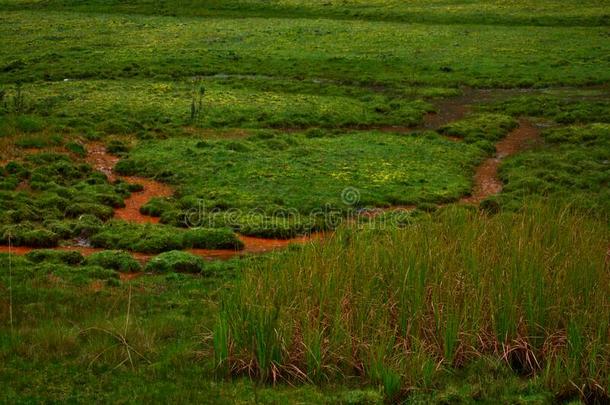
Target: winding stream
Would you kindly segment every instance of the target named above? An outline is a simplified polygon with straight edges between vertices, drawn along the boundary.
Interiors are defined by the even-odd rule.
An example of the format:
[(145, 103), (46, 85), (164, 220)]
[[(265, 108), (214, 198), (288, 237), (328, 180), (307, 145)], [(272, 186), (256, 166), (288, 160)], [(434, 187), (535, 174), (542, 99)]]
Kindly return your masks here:
[[(503, 159), (520, 151), (539, 139), (539, 129), (526, 119), (521, 119), (517, 128), (512, 131), (504, 138), (496, 143), (496, 154), (482, 162), (476, 170), (473, 178), (474, 184), (471, 195), (464, 197), (458, 202), (468, 204), (477, 204), (484, 199), (502, 191), (502, 183), (498, 176), (498, 167)], [(159, 223), (159, 218), (141, 214), (139, 208), (154, 197), (170, 197), (173, 193), (172, 188), (166, 184), (142, 177), (122, 177), (113, 173), (113, 168), (120, 159), (106, 152), (104, 145), (100, 143), (93, 143), (88, 145), (87, 161), (97, 170), (103, 172), (111, 180), (121, 179), (129, 183), (137, 183), (144, 187), (143, 191), (132, 193), (125, 201), (125, 207), (115, 210), (114, 217), (122, 220), (139, 223)], [(269, 239), (239, 235), (244, 245), (244, 250), (218, 249), (191, 249), (187, 251), (207, 259), (227, 259), (239, 255), (253, 253), (262, 253), (283, 248), (292, 243), (303, 243), (323, 237), (320, 233), (291, 239)], [(467, 103), (452, 101), (441, 105), (439, 114), (427, 114), (424, 123), (425, 128), (435, 129), (447, 123), (461, 118), (470, 111)], [(59, 250), (78, 251), (86, 255), (106, 249), (83, 246), (62, 246), (54, 248)], [(24, 254), (36, 249), (29, 247), (14, 247), (0, 246), (0, 253)], [(145, 262), (155, 255), (133, 252), (133, 256), (141, 262)]]

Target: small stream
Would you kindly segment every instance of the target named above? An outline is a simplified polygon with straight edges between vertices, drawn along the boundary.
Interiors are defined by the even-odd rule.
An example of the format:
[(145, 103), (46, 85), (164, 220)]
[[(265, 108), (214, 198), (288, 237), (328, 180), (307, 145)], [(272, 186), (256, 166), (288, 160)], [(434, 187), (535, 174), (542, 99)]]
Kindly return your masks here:
[[(474, 176), (474, 185), (471, 195), (462, 198), (458, 203), (476, 204), (488, 197), (502, 191), (502, 183), (498, 176), (498, 169), (502, 159), (519, 152), (540, 138), (540, 130), (526, 119), (521, 119), (517, 128), (512, 131), (504, 138), (496, 143), (496, 154), (482, 162), (476, 170)], [(137, 223), (159, 223), (159, 218), (140, 214), (140, 207), (154, 197), (170, 197), (173, 193), (172, 187), (151, 179), (139, 177), (124, 177), (116, 175), (112, 170), (120, 158), (106, 152), (104, 145), (100, 143), (90, 143), (87, 148), (88, 152), (87, 161), (97, 170), (105, 174), (111, 180), (121, 179), (129, 183), (136, 183), (143, 186), (143, 191), (132, 193), (125, 201), (125, 207), (115, 210), (114, 218)], [(314, 239), (323, 238), (322, 233), (288, 239), (269, 239), (240, 235), (239, 237), (244, 244), (244, 250), (218, 249), (191, 249), (187, 251), (207, 259), (227, 259), (239, 255), (253, 253), (263, 253), (287, 247), (290, 243), (305, 243)], [(439, 112), (425, 115), (423, 129), (436, 129), (450, 122), (463, 118), (470, 110), (470, 104), (489, 95), (479, 90), (475, 98), (471, 93), (467, 96), (441, 102), (438, 107)], [(62, 246), (54, 249), (80, 251), (84, 256), (106, 249), (84, 246)], [(14, 254), (24, 254), (36, 249), (29, 247), (11, 247), (10, 252)], [(155, 255), (133, 252), (133, 256), (141, 262), (145, 262)], [(383, 129), (389, 131), (402, 131), (402, 127), (389, 127)], [(9, 246), (0, 246), (0, 253), (9, 252)], [(413, 127), (403, 129), (412, 131)]]

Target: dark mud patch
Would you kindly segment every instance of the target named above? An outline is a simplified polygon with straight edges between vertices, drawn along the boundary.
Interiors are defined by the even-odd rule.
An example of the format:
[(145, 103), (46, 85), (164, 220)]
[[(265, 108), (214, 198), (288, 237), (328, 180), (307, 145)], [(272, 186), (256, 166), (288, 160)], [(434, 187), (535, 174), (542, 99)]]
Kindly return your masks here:
[(424, 117), (423, 129), (436, 130), (449, 123), (464, 118), (471, 110), (471, 106), (468, 104), (464, 104), (463, 100), (459, 100), (451, 99), (437, 104), (437, 112), (427, 113)]

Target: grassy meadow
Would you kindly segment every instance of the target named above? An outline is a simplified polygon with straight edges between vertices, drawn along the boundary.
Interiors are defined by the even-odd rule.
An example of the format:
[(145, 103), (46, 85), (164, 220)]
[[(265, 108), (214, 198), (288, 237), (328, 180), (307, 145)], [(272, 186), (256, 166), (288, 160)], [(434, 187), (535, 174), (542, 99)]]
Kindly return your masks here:
[[(610, 399), (610, 12), (606, 1), (392, 0), (230, 0), (148, 1), (0, 0), (0, 259), (0, 403), (168, 403), (325, 403), (348, 404), (415, 403), (608, 403)], [(155, 185), (171, 188), (171, 193), (154, 193)]]

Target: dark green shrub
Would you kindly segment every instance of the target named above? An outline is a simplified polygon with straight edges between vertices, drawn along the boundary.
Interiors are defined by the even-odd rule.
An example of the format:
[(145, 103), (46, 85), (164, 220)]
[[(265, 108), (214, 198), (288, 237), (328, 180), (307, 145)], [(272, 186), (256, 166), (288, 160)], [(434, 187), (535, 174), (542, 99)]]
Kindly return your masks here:
[(101, 220), (95, 216), (86, 214), (80, 216), (77, 220), (73, 222), (73, 232), (75, 236), (87, 237), (96, 233), (102, 228), (103, 224)]
[(129, 183), (127, 188), (129, 192), (140, 192), (144, 190), (144, 186), (140, 184), (136, 183)]
[(118, 281), (119, 277), (118, 273), (111, 269), (106, 268), (99, 266), (84, 266), (85, 273), (89, 279), (93, 279), (106, 280), (108, 281), (113, 279)]
[(119, 279), (117, 278), (109, 278), (107, 279), (106, 280), (106, 285), (110, 287), (117, 287), (121, 285), (121, 283)]
[(161, 254), (155, 257), (148, 262), (145, 268), (146, 271), (162, 273), (169, 272), (178, 272), (199, 273), (203, 272), (205, 263), (201, 258), (190, 253), (179, 251), (169, 251)]
[(168, 210), (170, 211), (163, 212), (160, 216), (160, 223), (173, 226), (180, 227), (186, 227), (185, 219), (185, 215), (183, 211), (177, 210)]
[(8, 229), (4, 229), (3, 233), (0, 238), (3, 244), (8, 244), (10, 238), (11, 243), (15, 246), (26, 246), (38, 248), (48, 248), (57, 246), (60, 239), (58, 235), (48, 230), (40, 228), (30, 228), (27, 226), (19, 226)]
[(98, 131), (103, 132), (107, 134), (127, 134), (135, 132), (135, 128), (125, 121), (115, 120), (109, 119), (98, 124), (95, 129)]
[(501, 208), (501, 206), (500, 202), (497, 197), (493, 196), (487, 198), (480, 202), (479, 207), (481, 210), (491, 214), (494, 214), (499, 212)]
[(73, 142), (71, 142), (67, 144), (66, 143), (65, 147), (67, 150), (73, 153), (82, 156), (86, 156), (87, 152), (83, 145), (79, 143)]
[(26, 167), (19, 163), (14, 161), (10, 161), (12, 162), (7, 163), (5, 167), (4, 168), (7, 172), (7, 173), (16, 175), (21, 178), (27, 178), (31, 175), (29, 171)]
[(18, 115), (15, 120), (15, 124), (18, 130), (28, 133), (41, 131), (43, 129), (44, 125), (43, 121), (38, 117), (30, 115)]
[(142, 238), (133, 244), (133, 250), (140, 252), (153, 253), (163, 252), (176, 249), (180, 249), (183, 247), (182, 234), (170, 231), (162, 231), (160, 232), (156, 232), (146, 233), (142, 235)]
[(195, 147), (200, 148), (209, 148), (214, 146), (214, 144), (208, 141), (204, 140), (200, 141), (195, 144)]
[(226, 149), (238, 152), (247, 152), (251, 150), (245, 143), (241, 142), (231, 141), (233, 142), (228, 142), (224, 145)]
[(67, 239), (72, 237), (77, 236), (74, 232), (73, 225), (70, 221), (49, 220), (44, 222), (44, 227), (52, 232), (56, 233), (61, 239)]
[(105, 205), (106, 206), (110, 206), (114, 208), (118, 208), (125, 207), (125, 204), (123, 198), (115, 194), (98, 194), (96, 195), (95, 196), (95, 200), (101, 204)]
[(22, 138), (15, 141), (15, 146), (26, 149), (31, 149), (35, 148), (39, 149), (48, 146), (48, 141), (42, 137), (38, 136), (30, 136)]
[(132, 224), (121, 221), (112, 221), (107, 224), (97, 233), (91, 237), (91, 243), (96, 247), (100, 247), (108, 249), (116, 249), (129, 250), (148, 253), (158, 253), (171, 250), (180, 249), (183, 247), (183, 232), (174, 228), (161, 225), (154, 225), (148, 224), (144, 225)]
[(138, 173), (138, 166), (136, 162), (132, 160), (128, 159), (122, 159), (115, 165), (114, 170), (117, 174), (124, 175), (134, 175)]
[(20, 182), (19, 179), (14, 176), (10, 176), (12, 177), (1, 179), (0, 180), (0, 190), (14, 190), (18, 186)]

